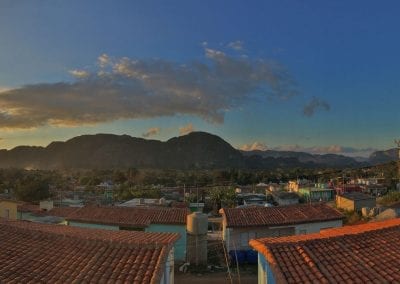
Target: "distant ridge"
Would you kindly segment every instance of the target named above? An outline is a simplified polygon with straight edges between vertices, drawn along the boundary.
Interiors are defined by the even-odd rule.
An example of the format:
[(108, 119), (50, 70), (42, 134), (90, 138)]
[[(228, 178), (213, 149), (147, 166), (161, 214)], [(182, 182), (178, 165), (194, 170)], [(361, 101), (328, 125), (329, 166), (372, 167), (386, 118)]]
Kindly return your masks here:
[(317, 155), (301, 152), (279, 151), (240, 151), (234, 148), (220, 137), (206, 132), (193, 132), (187, 135), (172, 138), (165, 142), (132, 137), (128, 135), (102, 134), (77, 136), (64, 142), (52, 142), (47, 147), (25, 146), (19, 146), (10, 150), (0, 150), (0, 168), (7, 168), (11, 167), (20, 168), (47, 169), (107, 169), (136, 167), (134, 168), (163, 169), (228, 169), (232, 168), (245, 169), (274, 169), (279, 168), (286, 169), (299, 167), (312, 168), (318, 168), (331, 167), (338, 168), (362, 166), (366, 164), (358, 162), (353, 158), (335, 154)]
[(241, 168), (245, 166), (243, 157), (240, 152), (219, 137), (205, 132), (193, 132), (187, 135), (173, 138), (165, 142), (132, 137), (127, 135), (99, 134), (78, 136), (64, 142), (52, 142), (46, 147), (20, 146), (10, 150), (0, 150), (0, 168), (10, 167), (42, 169), (93, 169), (126, 168), (130, 167), (143, 168), (174, 169), (204, 169), (227, 168)]

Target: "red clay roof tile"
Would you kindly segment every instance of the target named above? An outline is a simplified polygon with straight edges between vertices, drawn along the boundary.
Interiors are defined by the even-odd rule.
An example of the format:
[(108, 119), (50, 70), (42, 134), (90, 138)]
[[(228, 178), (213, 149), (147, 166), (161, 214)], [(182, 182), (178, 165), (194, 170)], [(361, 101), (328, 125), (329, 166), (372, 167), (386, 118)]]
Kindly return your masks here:
[[(341, 283), (364, 283), (371, 282), (380, 283), (395, 282), (400, 280), (400, 218), (390, 220), (324, 230), (317, 234), (303, 235), (273, 238), (265, 238), (250, 241), (250, 245), (265, 256), (271, 267), (278, 282), (289, 283), (300, 271), (302, 282), (303, 278), (314, 282), (313, 275), (317, 277), (319, 282), (327, 281), (332, 283), (336, 282)], [(295, 273), (289, 268), (293, 267), (298, 268), (298, 264), (300, 268)], [(284, 254), (284, 249), (289, 251), (289, 255)]]
[(134, 278), (140, 283), (157, 283), (161, 278), (163, 271), (163, 265), (174, 242), (179, 238), (178, 234), (170, 233), (150, 233), (126, 231), (111, 231), (34, 223), (21, 221), (13, 221), (0, 219), (0, 283), (35, 283), (39, 282), (50, 283), (58, 282), (62, 283), (81, 282), (104, 283), (114, 283), (118, 279), (123, 282), (132, 282)]
[(94, 223), (132, 227), (146, 227), (153, 223), (160, 224), (186, 224), (186, 218), (189, 213), (188, 208), (170, 208), (154, 207), (138, 208), (116, 207), (82, 207), (68, 215), (66, 218), (69, 221), (74, 221), (90, 223)]
[(343, 214), (331, 207), (323, 203), (317, 203), (313, 204), (297, 205), (272, 207), (257, 207), (235, 208), (225, 208), (221, 209), (221, 213), (226, 217), (227, 227), (239, 227), (262, 226), (284, 225), (305, 223), (314, 222), (334, 220), (339, 220), (344, 218)]

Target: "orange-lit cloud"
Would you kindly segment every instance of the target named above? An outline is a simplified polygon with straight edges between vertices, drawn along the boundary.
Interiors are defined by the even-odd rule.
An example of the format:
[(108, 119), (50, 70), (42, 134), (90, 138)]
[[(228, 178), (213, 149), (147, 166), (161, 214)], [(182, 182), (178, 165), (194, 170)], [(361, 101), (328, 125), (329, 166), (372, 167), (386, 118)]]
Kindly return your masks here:
[(191, 123), (188, 124), (179, 128), (179, 132), (180, 136), (188, 134), (194, 131), (195, 130), (193, 124)]
[(159, 127), (152, 127), (154, 128), (149, 128), (146, 132), (142, 134), (142, 137), (146, 138), (157, 135), (158, 133), (159, 135), (160, 129)]
[(247, 151), (252, 151), (256, 150), (265, 151), (269, 149), (265, 143), (256, 141), (257, 142), (255, 142), (251, 144), (246, 144), (240, 147), (240, 150)]
[(266, 60), (230, 56), (221, 51), (205, 48), (205, 61), (196, 61), (184, 64), (159, 59), (147, 60), (123, 58), (113, 58), (105, 54), (99, 55), (96, 70), (85, 70), (77, 69), (69, 71), (77, 80), (70, 83), (63, 82), (34, 84), (6, 90), (0, 91), (0, 128), (32, 128), (49, 125), (76, 126), (108, 122), (123, 119), (152, 118), (156, 117), (182, 115), (194, 115), (213, 123), (223, 123), (225, 111), (240, 107), (258, 96), (286, 99), (297, 94), (296, 85), (286, 69), (275, 63), (271, 63)]

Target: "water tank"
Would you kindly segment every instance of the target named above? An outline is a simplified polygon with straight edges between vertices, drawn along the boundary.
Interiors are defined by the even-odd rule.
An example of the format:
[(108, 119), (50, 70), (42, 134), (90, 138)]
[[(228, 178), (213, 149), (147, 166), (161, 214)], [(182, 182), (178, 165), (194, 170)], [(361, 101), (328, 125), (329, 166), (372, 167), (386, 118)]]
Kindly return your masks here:
[(208, 228), (208, 219), (207, 215), (199, 212), (195, 212), (187, 216), (187, 231), (189, 234), (198, 235), (207, 234)]
[(246, 253), (246, 260), (248, 264), (257, 264), (258, 262), (258, 255), (257, 251), (253, 250), (247, 250)]
[(246, 251), (242, 250), (230, 250), (229, 253), (230, 263), (233, 265), (237, 263), (237, 264), (241, 265), (245, 263), (246, 261)]

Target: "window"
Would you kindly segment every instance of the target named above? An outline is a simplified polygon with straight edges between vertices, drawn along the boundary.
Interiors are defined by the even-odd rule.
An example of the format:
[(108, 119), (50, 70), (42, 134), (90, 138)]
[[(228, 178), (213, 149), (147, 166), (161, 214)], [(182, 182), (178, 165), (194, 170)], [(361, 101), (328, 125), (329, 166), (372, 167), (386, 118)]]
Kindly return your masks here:
[(243, 247), (247, 247), (248, 245), (248, 241), (249, 241), (248, 237), (248, 233), (246, 232), (240, 234), (240, 238), (241, 246)]

